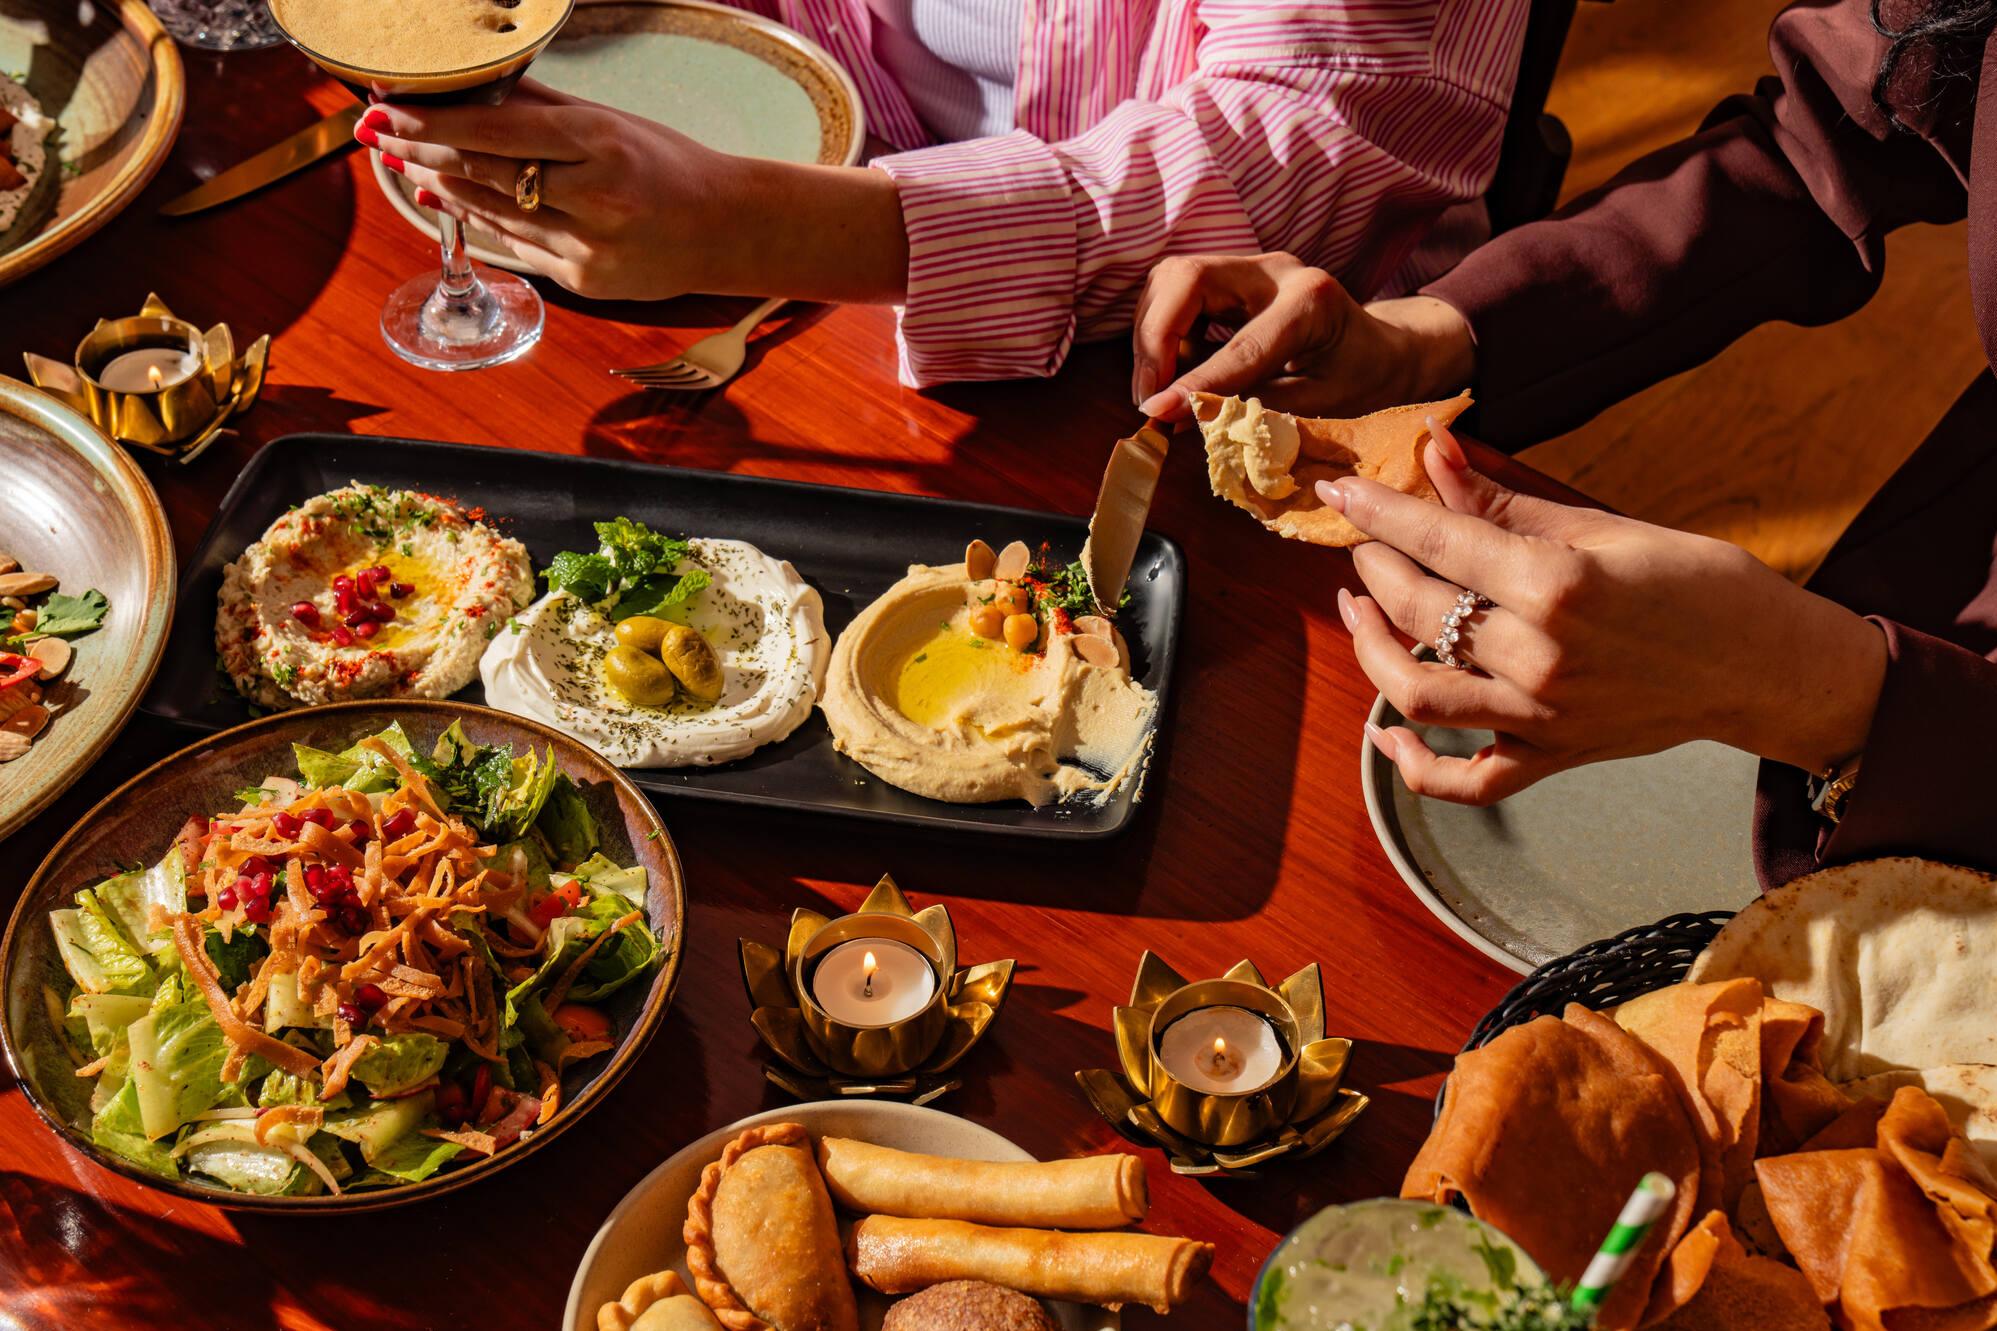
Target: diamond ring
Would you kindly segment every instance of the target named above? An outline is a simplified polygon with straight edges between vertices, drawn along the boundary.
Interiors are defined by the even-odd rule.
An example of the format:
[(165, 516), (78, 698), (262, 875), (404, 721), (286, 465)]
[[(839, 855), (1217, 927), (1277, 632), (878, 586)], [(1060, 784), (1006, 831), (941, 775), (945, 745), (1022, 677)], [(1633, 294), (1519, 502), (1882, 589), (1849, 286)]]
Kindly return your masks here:
[(1456, 647), (1462, 635), (1463, 628), (1470, 616), (1479, 610), (1487, 608), (1493, 604), (1490, 599), (1474, 591), (1466, 590), (1459, 594), (1454, 604), (1444, 616), (1433, 645), (1440, 662), (1450, 668), (1462, 670), (1471, 668), (1469, 663), (1457, 654)]

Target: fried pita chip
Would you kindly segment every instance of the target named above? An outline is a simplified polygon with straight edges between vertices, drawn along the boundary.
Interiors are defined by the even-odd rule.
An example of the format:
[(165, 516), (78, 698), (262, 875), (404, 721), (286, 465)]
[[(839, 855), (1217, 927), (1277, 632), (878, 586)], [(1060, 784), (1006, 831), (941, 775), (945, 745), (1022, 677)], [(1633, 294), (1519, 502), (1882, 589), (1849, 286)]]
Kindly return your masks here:
[(1656, 1285), (1651, 1306), (1645, 1313), (1645, 1326), (1671, 1331), (1828, 1331), (1831, 1322), (1808, 1280), (1794, 1268), (1765, 1257), (1750, 1255), (1733, 1233), (1725, 1214), (1711, 1211), (1678, 1243)]
[(1213, 493), (1250, 513), (1279, 536), (1326, 546), (1351, 547), (1370, 540), (1339, 513), (1322, 505), (1315, 492), (1316, 481), (1358, 475), (1432, 502), (1440, 502), (1423, 464), (1430, 415), (1446, 427), (1472, 404), (1468, 392), (1445, 401), (1402, 406), (1347, 420), (1307, 418), (1263, 408), (1259, 401), (1194, 392), (1187, 395), (1206, 446)]
[(1920, 1086), (1942, 1106), (1952, 1124), (1980, 1154), (1987, 1165), (1997, 1170), (1997, 1066), (1978, 1064), (1954, 1064), (1928, 1069), (1890, 1071), (1843, 1083), (1839, 1089), (1857, 1099), (1889, 1100), (1901, 1086)]
[(1703, 985), (1675, 984), (1624, 1003), (1614, 1014), (1617, 1023), (1660, 1055), (1700, 1135), (1702, 1176), (1694, 1214), (1717, 1210), (1731, 1211), (1753, 1175), (1752, 1166), (1759, 1137), (1762, 1082), (1762, 991), (1758, 981), (1748, 978)]
[(1627, 1331), (1638, 1324), (1654, 1276), (1689, 1224), (1698, 1187), (1699, 1151), (1692, 1123), (1656, 1055), (1605, 1017), (1573, 1005), (1564, 1020), (1546, 1016), (1507, 1031), (1481, 1049), (1460, 1055), (1451, 1076), (1441, 1116), (1403, 1182), (1402, 1196), (1446, 1203), (1460, 1192), (1476, 1215), (1514, 1239), (1554, 1280), (1577, 1281), (1643, 1174), (1656, 1169), (1678, 1184), (1678, 1195), (1601, 1308), (1596, 1325), (1603, 1331)]

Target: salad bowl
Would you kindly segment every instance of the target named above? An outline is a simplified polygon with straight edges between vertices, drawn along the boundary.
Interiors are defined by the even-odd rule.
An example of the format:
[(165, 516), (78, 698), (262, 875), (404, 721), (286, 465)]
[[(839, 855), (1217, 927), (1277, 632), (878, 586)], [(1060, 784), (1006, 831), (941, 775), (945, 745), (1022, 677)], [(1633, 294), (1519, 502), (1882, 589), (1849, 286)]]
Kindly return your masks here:
[[(617, 769), (577, 742), (534, 722), (473, 705), (443, 701), (354, 701), (272, 715), (201, 740), (144, 770), (100, 802), (53, 849), (30, 880), (0, 941), (0, 1047), (30, 1102), (52, 1130), (97, 1164), (139, 1182), (202, 1203), (263, 1212), (357, 1212), (402, 1204), (461, 1188), (545, 1147), (609, 1093), (661, 1026), (681, 970), (686, 912), (683, 876), (675, 848), (651, 804)], [(593, 824), (602, 855), (622, 870), (643, 869), (643, 922), (656, 946), (645, 968), (597, 1004), (608, 1025), (606, 1052), (574, 1061), (549, 1059), (561, 1068), (558, 1111), (491, 1155), (472, 1150), (442, 1164), (394, 1176), (418, 1181), (396, 1182), (367, 1167), (366, 1188), (323, 1189), (299, 1176), (283, 1191), (246, 1191), (186, 1167), (162, 1172), (146, 1139), (102, 1132), (89, 1081), (78, 1073), (74, 1016), (65, 1033), (65, 1000), (74, 1014), (77, 943), (52, 929), (51, 911), (69, 914), (82, 889), (111, 890), (106, 879), (165, 861), (189, 815), (227, 814), (266, 778), (299, 776), (296, 743), (330, 758), (395, 725), (419, 753), (452, 730), (474, 746), (509, 746), (514, 754), (550, 752)], [(154, 963), (169, 984), (177, 968), (170, 943)], [(166, 1067), (178, 1089), (201, 1073)], [(184, 1151), (194, 1130), (215, 1125), (187, 1122), (178, 1136)], [(138, 998), (158, 1009), (174, 995), (147, 997), (142, 987)], [(147, 1088), (135, 1071), (131, 1077), (142, 1100)]]

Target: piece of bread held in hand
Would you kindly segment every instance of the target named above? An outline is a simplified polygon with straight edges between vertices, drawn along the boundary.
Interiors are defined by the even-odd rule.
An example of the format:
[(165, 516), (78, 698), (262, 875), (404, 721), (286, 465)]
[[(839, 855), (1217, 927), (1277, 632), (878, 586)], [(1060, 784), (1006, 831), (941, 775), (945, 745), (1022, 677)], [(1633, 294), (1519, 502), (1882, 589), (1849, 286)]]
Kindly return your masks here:
[(1317, 497), (1316, 482), (1357, 475), (1431, 502), (1440, 502), (1424, 466), (1429, 416), (1446, 427), (1472, 404), (1468, 391), (1446, 401), (1406, 405), (1347, 420), (1301, 417), (1263, 407), (1259, 401), (1194, 392), (1186, 394), (1205, 443), (1213, 492), (1248, 512), (1279, 536), (1322, 545), (1350, 548), (1371, 539)]

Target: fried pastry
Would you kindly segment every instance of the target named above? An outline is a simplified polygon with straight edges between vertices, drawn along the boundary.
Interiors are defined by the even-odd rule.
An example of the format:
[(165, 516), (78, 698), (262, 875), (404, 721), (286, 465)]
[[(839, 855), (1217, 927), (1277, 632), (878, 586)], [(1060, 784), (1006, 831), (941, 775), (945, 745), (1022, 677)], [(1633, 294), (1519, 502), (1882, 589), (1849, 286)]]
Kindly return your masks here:
[(719, 1331), (720, 1325), (706, 1305), (695, 1296), (675, 1271), (665, 1271), (643, 1276), (628, 1285), (620, 1301), (600, 1306), (596, 1319), (598, 1331)]
[(834, 1213), (805, 1128), (791, 1122), (750, 1128), (728, 1143), (719, 1159), (706, 1167), (689, 1205), (683, 1235), (697, 1292), (727, 1331), (857, 1331), (858, 1316)]
[(860, 1141), (827, 1136), (819, 1141), (818, 1160), (834, 1199), (851, 1212), (917, 1218), (956, 1219), (989, 1225), (1060, 1229), (1110, 1229), (1142, 1221), (1149, 1205), (1142, 1161), (1130, 1154), (1111, 1154), (1045, 1162), (992, 1162), (967, 1160), (900, 1151)]
[(907, 1219), (877, 1215), (864, 1218), (852, 1231), (848, 1253), (854, 1274), (869, 1287), (886, 1294), (908, 1293), (958, 1279), (987, 1281), (1046, 1298), (1116, 1307), (1136, 1302), (1164, 1314), (1185, 1301), (1210, 1268), (1215, 1249), (1210, 1244), (1143, 1233), (1070, 1233), (1036, 1229), (992, 1228), (950, 1220)]
[(880, 1331), (1057, 1331), (1057, 1325), (1040, 1302), (1013, 1289), (974, 1280), (960, 1280), (934, 1285), (893, 1305), (886, 1315)]
[(1259, 401), (1192, 392), (1187, 395), (1207, 450), (1210, 480), (1214, 493), (1250, 513), (1279, 536), (1324, 545), (1349, 548), (1371, 539), (1318, 499), (1314, 483), (1357, 474), (1418, 498), (1439, 501), (1422, 461), (1428, 440), (1427, 417), (1446, 427), (1472, 404), (1468, 392), (1449, 400), (1398, 407), (1347, 420), (1303, 418), (1264, 408)]

